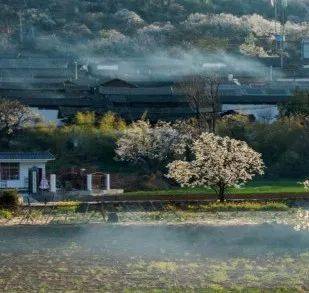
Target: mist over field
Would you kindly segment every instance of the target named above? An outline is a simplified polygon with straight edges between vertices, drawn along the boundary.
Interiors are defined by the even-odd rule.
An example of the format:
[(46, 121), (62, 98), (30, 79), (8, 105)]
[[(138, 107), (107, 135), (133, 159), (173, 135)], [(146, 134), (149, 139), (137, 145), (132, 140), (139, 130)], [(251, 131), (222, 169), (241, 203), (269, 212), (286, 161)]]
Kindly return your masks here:
[[(260, 288), (275, 289), (281, 288), (306, 290), (308, 284), (306, 278), (306, 266), (308, 262), (308, 233), (303, 231), (299, 232), (281, 225), (265, 225), (226, 226), (218, 227), (191, 225), (179, 226), (145, 225), (105, 226), (93, 225), (79, 226), (57, 225), (46, 227), (8, 227), (0, 229), (1, 241), (0, 251), (3, 263), (0, 273), (0, 287), (7, 291), (21, 289), (30, 291), (34, 289), (92, 291), (102, 290), (106, 291), (130, 289), (147, 290), (155, 289), (164, 290), (174, 288), (179, 290), (205, 288), (216, 290), (221, 289)], [(27, 276), (23, 277), (23, 271), (27, 271)], [(19, 256), (12, 259), (12, 255)]]

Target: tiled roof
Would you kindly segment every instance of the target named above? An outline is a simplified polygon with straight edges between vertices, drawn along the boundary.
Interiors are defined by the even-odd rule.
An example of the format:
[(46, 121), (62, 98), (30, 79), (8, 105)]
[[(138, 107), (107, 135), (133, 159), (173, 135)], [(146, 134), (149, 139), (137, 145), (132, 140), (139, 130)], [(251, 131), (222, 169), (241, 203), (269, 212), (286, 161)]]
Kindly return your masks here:
[(19, 58), (11, 59), (6, 59), (8, 58), (2, 59), (1, 57), (0, 62), (0, 68), (7, 69), (59, 69), (59, 68), (63, 69), (67, 69), (68, 65), (67, 60), (63, 59), (40, 58), (18, 59)]
[(171, 87), (167, 87), (143, 88), (113, 87), (105, 87), (101, 86), (99, 90), (101, 94), (108, 95), (124, 95), (129, 96), (146, 95), (150, 96), (163, 95), (173, 95), (173, 92)]
[(47, 152), (0, 152), (0, 161), (3, 160), (44, 160), (42, 161), (49, 160), (54, 160), (55, 158), (51, 153)]

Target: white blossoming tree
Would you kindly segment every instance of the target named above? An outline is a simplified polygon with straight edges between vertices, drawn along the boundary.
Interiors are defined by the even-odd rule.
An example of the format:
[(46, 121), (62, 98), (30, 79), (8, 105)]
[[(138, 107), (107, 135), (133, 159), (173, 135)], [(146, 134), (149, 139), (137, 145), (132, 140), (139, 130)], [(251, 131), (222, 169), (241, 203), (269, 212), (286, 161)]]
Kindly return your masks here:
[(153, 126), (147, 121), (140, 120), (131, 124), (131, 126), (126, 129), (123, 134), (117, 142), (117, 146), (116, 153), (119, 160), (141, 165), (146, 168), (149, 172), (165, 169), (166, 165), (173, 160), (188, 157), (189, 148), (192, 144), (193, 138), (196, 135), (195, 128), (188, 123), (179, 121), (173, 124), (165, 122), (159, 122)]
[(167, 176), (183, 186), (194, 187), (211, 187), (218, 195), (220, 201), (224, 201), (227, 189), (234, 186), (251, 180), (255, 175), (264, 173), (264, 164), (261, 155), (248, 146), (245, 142), (225, 137), (217, 136), (211, 133), (204, 133), (194, 142), (193, 151), (196, 159), (189, 161), (176, 160), (168, 165), (169, 172)]
[(303, 183), (305, 189), (308, 190), (309, 190), (309, 180), (305, 180)]
[(28, 125), (34, 124), (40, 120), (40, 118), (38, 114), (32, 111), (29, 107), (25, 106), (17, 101), (4, 100), (0, 100), (0, 144), (8, 145), (10, 141), (17, 131)]

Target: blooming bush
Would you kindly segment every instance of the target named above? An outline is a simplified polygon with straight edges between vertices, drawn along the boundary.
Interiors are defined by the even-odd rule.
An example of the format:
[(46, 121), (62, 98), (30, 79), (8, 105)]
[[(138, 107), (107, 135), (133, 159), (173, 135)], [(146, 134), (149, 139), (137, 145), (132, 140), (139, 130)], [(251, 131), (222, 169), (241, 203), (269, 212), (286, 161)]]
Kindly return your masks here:
[(119, 23), (124, 30), (129, 29), (136, 29), (144, 25), (144, 21), (136, 12), (128, 10), (129, 9), (120, 9), (122, 10), (118, 10), (114, 15), (115, 20)]
[(162, 165), (165, 167), (167, 163), (172, 161), (173, 159), (185, 157), (188, 150), (192, 144), (193, 138), (195, 134), (194, 127), (189, 126), (187, 123), (179, 121), (173, 124), (165, 122), (159, 122), (153, 126), (147, 121), (139, 120), (126, 129), (121, 137), (117, 142), (117, 147), (116, 152), (118, 160), (131, 162), (137, 164), (141, 164), (152, 170), (156, 170), (160, 169)]

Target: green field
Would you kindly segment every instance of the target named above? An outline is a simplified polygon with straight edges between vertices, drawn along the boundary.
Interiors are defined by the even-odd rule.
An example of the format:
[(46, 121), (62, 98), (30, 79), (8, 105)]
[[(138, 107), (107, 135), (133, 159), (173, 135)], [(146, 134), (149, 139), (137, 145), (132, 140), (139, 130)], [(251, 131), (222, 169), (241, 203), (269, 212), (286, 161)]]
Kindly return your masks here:
[[(255, 181), (248, 184), (240, 188), (233, 188), (229, 190), (227, 194), (239, 194), (243, 195), (248, 194), (248, 195), (259, 194), (267, 194), (274, 193), (272, 194), (286, 193), (297, 194), (306, 193), (306, 191), (303, 186), (303, 185), (298, 183), (298, 181), (283, 180), (281, 181)], [(213, 190), (209, 188), (170, 188), (172, 189), (159, 190), (141, 191), (127, 192), (124, 194), (135, 196), (169, 195), (177, 196), (178, 195), (209, 195), (214, 194)]]

